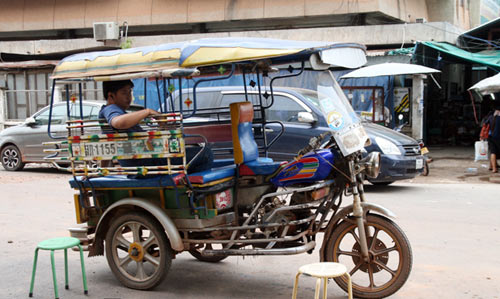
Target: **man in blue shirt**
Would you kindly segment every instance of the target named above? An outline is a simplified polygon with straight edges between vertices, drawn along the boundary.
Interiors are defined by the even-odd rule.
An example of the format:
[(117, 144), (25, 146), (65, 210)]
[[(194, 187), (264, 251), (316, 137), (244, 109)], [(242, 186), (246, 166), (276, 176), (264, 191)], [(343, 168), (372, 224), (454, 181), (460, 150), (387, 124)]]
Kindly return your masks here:
[[(103, 82), (103, 94), (108, 104), (102, 107), (99, 114), (99, 118), (104, 118), (114, 131), (123, 132), (140, 132), (145, 130), (139, 124), (144, 118), (159, 115), (157, 111), (148, 108), (133, 112), (127, 113), (126, 111), (130, 106), (132, 102), (132, 92), (134, 86), (132, 80), (123, 80), (119, 81), (107, 81)], [(210, 149), (207, 145), (201, 154), (190, 164), (189, 171), (191, 173), (210, 169), (213, 161), (213, 155)], [(120, 166), (143, 166), (166, 165), (168, 160), (164, 159), (148, 158), (150, 159), (135, 159), (119, 160)], [(186, 147), (186, 156), (188, 162), (200, 151), (200, 148), (192, 147)], [(179, 158), (174, 158), (173, 164), (181, 163)], [(104, 129), (103, 132), (110, 133), (109, 130)]]
[(132, 97), (133, 83), (129, 80), (123, 80), (121, 81), (109, 81), (103, 82), (103, 93), (104, 97), (107, 101), (107, 105), (103, 106), (99, 114), (99, 118), (105, 118), (110, 126), (115, 130), (129, 132), (136, 132), (145, 131), (138, 125), (144, 118), (160, 114), (156, 111), (148, 108), (130, 113), (125, 112), (130, 106), (132, 102)]

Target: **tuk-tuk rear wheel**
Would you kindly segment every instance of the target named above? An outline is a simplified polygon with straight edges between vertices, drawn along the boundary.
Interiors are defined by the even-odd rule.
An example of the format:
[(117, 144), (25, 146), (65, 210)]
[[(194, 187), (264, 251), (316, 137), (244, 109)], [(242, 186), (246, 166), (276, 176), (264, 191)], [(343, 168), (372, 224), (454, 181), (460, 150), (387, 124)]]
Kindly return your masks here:
[(116, 278), (125, 286), (134, 289), (145, 290), (153, 288), (163, 281), (167, 274), (171, 265), (172, 253), (166, 236), (161, 226), (154, 218), (147, 214), (136, 212), (132, 212), (124, 214), (113, 220), (106, 234), (106, 258), (111, 269)]

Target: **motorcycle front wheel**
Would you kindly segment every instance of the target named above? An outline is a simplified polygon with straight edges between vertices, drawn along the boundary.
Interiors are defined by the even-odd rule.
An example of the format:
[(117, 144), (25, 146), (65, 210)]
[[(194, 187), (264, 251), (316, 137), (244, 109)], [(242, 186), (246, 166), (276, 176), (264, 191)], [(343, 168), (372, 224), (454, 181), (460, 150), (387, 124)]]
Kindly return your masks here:
[[(326, 241), (325, 261), (342, 263), (347, 267), (352, 279), (352, 288), (354, 296), (360, 298), (383, 298), (391, 295), (401, 288), (409, 276), (412, 265), (412, 254), (409, 242), (402, 230), (392, 221), (384, 217), (368, 213), (366, 217), (365, 227), (369, 252), (369, 260), (365, 261), (362, 256), (357, 224), (353, 219), (349, 218), (339, 223), (330, 235)], [(343, 289), (347, 291), (347, 280), (343, 277), (335, 278), (336, 283)]]

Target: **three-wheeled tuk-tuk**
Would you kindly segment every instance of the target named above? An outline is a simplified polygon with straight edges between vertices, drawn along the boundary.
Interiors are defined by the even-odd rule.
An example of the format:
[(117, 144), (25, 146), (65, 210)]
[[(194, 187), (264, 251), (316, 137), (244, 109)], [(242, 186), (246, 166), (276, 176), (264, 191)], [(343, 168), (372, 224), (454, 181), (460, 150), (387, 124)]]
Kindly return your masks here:
[[(403, 232), (391, 219), (394, 215), (384, 207), (366, 201), (363, 185), (363, 177), (376, 177), (379, 169), (380, 153), (371, 153), (363, 159), (364, 146), (370, 142), (359, 120), (329, 69), (333, 67), (359, 67), (365, 63), (365, 48), (358, 44), (229, 38), (209, 39), (122, 50), (77, 54), (60, 61), (53, 74), (54, 84), (63, 84), (69, 89), (80, 89), (88, 82), (130, 79), (144, 80), (144, 89), (154, 87), (161, 114), (142, 123), (143, 130), (135, 132), (114, 131), (105, 120), (72, 119), (67, 122), (68, 137), (51, 143), (51, 153), (66, 153), (74, 175), (68, 184), (77, 191), (74, 197), (77, 223), (85, 225), (74, 231), (88, 247), (90, 256), (105, 254), (113, 273), (127, 288), (150, 289), (162, 282), (169, 270), (172, 258), (177, 254), (187, 251), (200, 261), (218, 262), (232, 255), (288, 255), (314, 252), (317, 233), (324, 233), (323, 242), (317, 251), (320, 260), (344, 263), (352, 276), (354, 295), (361, 298), (379, 298), (391, 295), (406, 282), (412, 266), (411, 246)], [(269, 124), (283, 128), (283, 123), (269, 117), (270, 108), (314, 127), (315, 118), (292, 105), (275, 108), (280, 104), (272, 90), (284, 79), (301, 76), (305, 69), (315, 71), (315, 90), (310, 91), (328, 123), (329, 131), (312, 139), (290, 162), (274, 162), (266, 153), (281, 134), (268, 138)], [(219, 83), (228, 78), (240, 81), (246, 95), (232, 98), (219, 107), (208, 107), (196, 91), (200, 86)], [(215, 158), (204, 163), (208, 170), (193, 171), (194, 162), (205, 152), (210, 150)], [(345, 278), (335, 278), (336, 283), (347, 290)], [(199, 148), (198, 154), (190, 157), (186, 154), (190, 148)], [(136, 160), (135, 166), (119, 164), (124, 160)], [(175, 89), (181, 94), (174, 103), (172, 95)], [(153, 165), (140, 162), (152, 159), (158, 162)]]

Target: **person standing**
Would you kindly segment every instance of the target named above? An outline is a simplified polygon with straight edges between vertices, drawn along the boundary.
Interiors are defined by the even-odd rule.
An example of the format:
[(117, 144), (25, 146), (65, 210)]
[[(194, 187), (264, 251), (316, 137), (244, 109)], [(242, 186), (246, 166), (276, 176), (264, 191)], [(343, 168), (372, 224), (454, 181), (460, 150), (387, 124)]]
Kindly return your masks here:
[(497, 159), (500, 155), (500, 102), (495, 101), (495, 110), (492, 115), (490, 119), (490, 130), (491, 134), (488, 140), (488, 145), (491, 150), (490, 159), (490, 164), (492, 168), (492, 173), (497, 173), (498, 171)]

